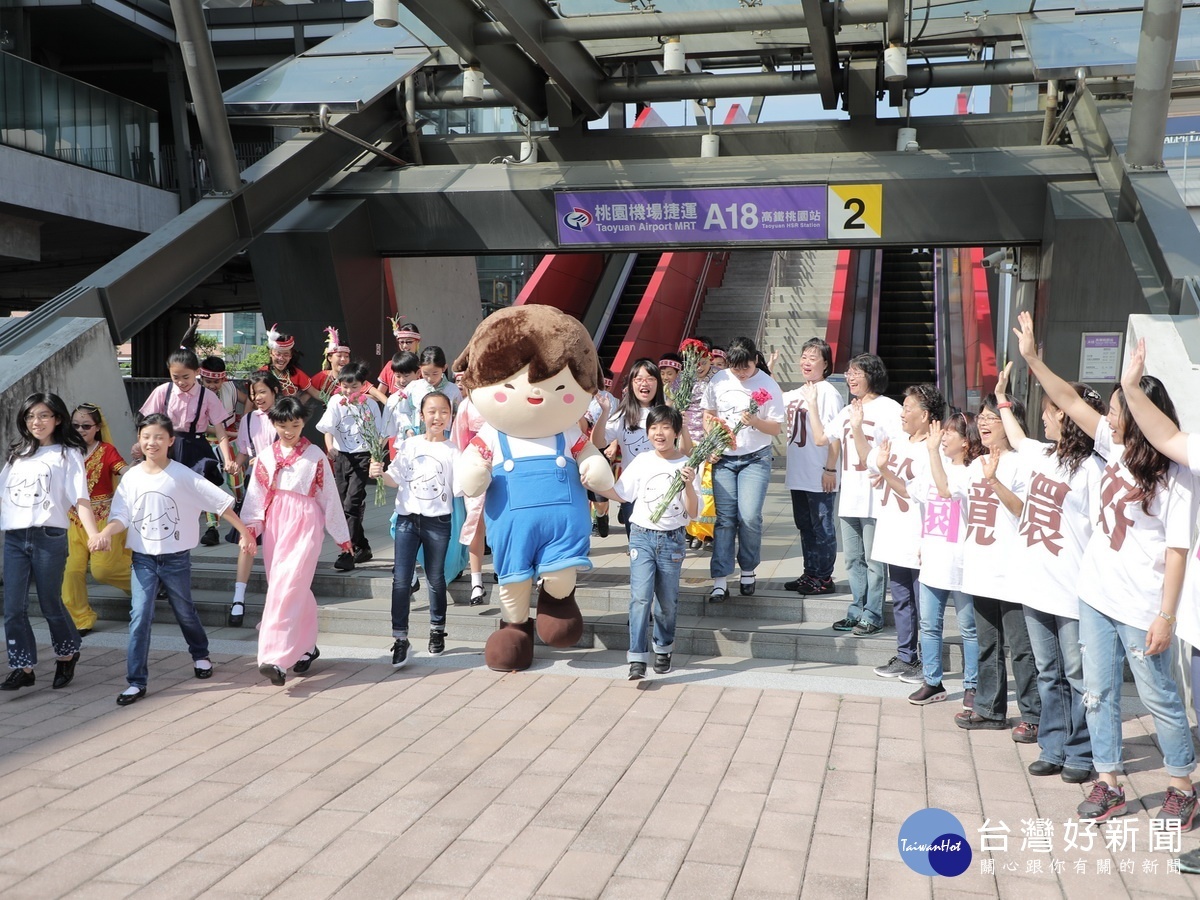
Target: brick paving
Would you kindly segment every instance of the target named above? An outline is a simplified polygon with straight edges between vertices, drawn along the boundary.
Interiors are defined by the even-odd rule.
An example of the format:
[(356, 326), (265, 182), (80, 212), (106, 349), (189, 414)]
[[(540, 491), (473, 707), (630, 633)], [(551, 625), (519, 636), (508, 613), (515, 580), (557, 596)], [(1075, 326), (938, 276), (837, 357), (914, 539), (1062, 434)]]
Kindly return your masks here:
[[(214, 654), (215, 678), (197, 682), (187, 656), (156, 635), (149, 696), (127, 709), (113, 702), (125, 681), (119, 633), (90, 637), (74, 683), (61, 692), (49, 689), (49, 664), (40, 663), (36, 687), (0, 696), (0, 895), (9, 900), (65, 897), (346, 898), (428, 897), (707, 898), (1143, 897), (1194, 896), (1200, 879), (1168, 872), (1170, 853), (1147, 851), (1148, 817), (1138, 798), (1156, 812), (1165, 782), (1148, 718), (1132, 713), (1125, 724), (1135, 848), (1109, 852), (1100, 835), (1091, 851), (1065, 849), (1064, 825), (1082, 796), (1082, 788), (1025, 774), (1037, 748), (1014, 744), (1005, 733), (967, 733), (955, 728), (949, 702), (919, 709), (898, 698), (795, 690), (801, 680), (783, 670), (762, 688), (745, 668), (712, 662), (713, 677), (689, 681), (686, 670), (638, 683), (624, 682), (622, 654), (610, 654), (589, 667), (497, 674), (482, 668), (473, 652), (421, 659), (394, 673), (381, 653), (326, 646), (311, 675), (273, 689), (246, 655)], [(928, 878), (909, 871), (896, 850), (899, 823), (927, 805), (956, 813), (976, 854), (969, 870), (958, 878)], [(996, 874), (984, 874), (977, 830), (986, 819), (1009, 827), (1008, 851), (990, 854)], [(1054, 822), (1053, 854), (1022, 851), (1022, 819)], [(1196, 847), (1199, 839), (1183, 836), (1182, 850)]]

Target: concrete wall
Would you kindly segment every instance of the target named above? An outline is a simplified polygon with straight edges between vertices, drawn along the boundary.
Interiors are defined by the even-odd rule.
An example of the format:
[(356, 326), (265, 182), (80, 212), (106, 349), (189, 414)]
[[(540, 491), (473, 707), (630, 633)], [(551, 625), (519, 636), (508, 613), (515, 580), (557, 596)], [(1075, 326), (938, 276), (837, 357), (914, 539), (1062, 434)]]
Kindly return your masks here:
[(1147, 350), (1146, 373), (1155, 376), (1163, 382), (1175, 405), (1183, 431), (1200, 432), (1200, 371), (1196, 368), (1200, 358), (1200, 319), (1194, 316), (1130, 315), (1128, 322), (1126, 349), (1142, 337), (1146, 340)]
[(110, 427), (116, 447), (127, 458), (134, 439), (133, 421), (106, 321), (94, 318), (62, 318), (49, 326), (17, 354), (0, 357), (0, 447), (7, 449), (18, 437), (15, 418), (21, 404), (29, 394), (36, 392), (53, 392), (62, 397), (69, 410), (83, 402), (91, 402), (101, 407)]
[(0, 146), (0, 204), (94, 222), (141, 233), (150, 233), (180, 213), (179, 198), (175, 193), (6, 146)]
[(422, 335), (422, 346), (436, 345), (442, 347), (450, 364), (466, 345), (482, 317), (477, 271), (474, 257), (429, 257), (425, 258), (391, 258), (383, 263), (389, 267), (397, 312), (418, 325)]

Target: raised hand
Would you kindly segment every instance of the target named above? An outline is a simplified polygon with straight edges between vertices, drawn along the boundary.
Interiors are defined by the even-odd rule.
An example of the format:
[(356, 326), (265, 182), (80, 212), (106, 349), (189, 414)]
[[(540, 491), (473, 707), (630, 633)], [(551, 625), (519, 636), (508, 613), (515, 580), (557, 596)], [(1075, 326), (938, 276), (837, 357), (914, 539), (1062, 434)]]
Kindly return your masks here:
[(941, 423), (937, 421), (931, 421), (929, 431), (926, 438), (926, 446), (931, 453), (939, 452), (940, 448), (943, 431), (943, 427)]
[(863, 408), (861, 399), (856, 398), (850, 403), (849, 423), (854, 428), (861, 428), (863, 422), (864, 416)]
[(890, 439), (884, 439), (879, 445), (877, 450), (876, 461), (877, 467), (881, 469), (888, 469), (890, 460)]
[(818, 397), (817, 386), (815, 382), (806, 382), (800, 389), (802, 398), (810, 409), (816, 409)]
[(990, 481), (995, 478), (998, 467), (999, 457), (999, 453), (993, 452), (983, 457), (982, 462), (983, 473), (986, 480)]
[(1138, 387), (1145, 370), (1145, 360), (1146, 354), (1145, 339), (1141, 338), (1137, 342), (1132, 351), (1123, 371), (1121, 381), (1122, 386), (1127, 389)]
[(1013, 367), (1013, 361), (1010, 360), (1004, 367), (998, 376), (995, 391), (998, 400), (1003, 401), (1007, 392), (1007, 388)]
[(1019, 327), (1013, 329), (1013, 333), (1017, 336), (1019, 351), (1025, 359), (1038, 359), (1036, 340), (1034, 333), (1032, 316), (1027, 310), (1018, 314), (1018, 321)]

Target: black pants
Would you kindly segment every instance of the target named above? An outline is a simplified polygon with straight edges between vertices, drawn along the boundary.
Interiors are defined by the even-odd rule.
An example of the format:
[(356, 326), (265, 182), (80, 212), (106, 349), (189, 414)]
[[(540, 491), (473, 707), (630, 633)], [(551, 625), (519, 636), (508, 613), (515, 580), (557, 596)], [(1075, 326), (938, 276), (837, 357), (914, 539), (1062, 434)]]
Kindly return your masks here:
[(349, 529), (351, 543), (355, 550), (370, 548), (363, 529), (363, 520), (367, 487), (375, 483), (368, 475), (371, 460), (369, 452), (359, 452), (353, 453), (339, 452), (333, 463), (333, 471)]
[(975, 712), (984, 718), (1003, 719), (1008, 717), (1007, 704), (1008, 688), (1004, 649), (1007, 643), (1011, 656), (1019, 714), (1022, 721), (1037, 725), (1040, 720), (1041, 705), (1037, 687), (1037, 672), (1022, 606), (976, 595), (974, 599), (976, 624), (979, 647), (979, 668)]

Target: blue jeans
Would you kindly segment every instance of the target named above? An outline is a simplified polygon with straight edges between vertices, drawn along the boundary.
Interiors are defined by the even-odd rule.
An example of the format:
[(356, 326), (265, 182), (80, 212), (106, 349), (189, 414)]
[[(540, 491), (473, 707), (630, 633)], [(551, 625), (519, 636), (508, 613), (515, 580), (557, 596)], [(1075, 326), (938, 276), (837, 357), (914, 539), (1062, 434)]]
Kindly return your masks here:
[(145, 688), (148, 682), (148, 661), (156, 595), (161, 584), (167, 593), (170, 605), (194, 661), (209, 658), (208, 639), (191, 598), (191, 576), (190, 551), (184, 551), (156, 556), (133, 551), (132, 556), (132, 604), (127, 661), (127, 681), (130, 686)]
[(1041, 750), (1040, 759), (1046, 762), (1075, 769), (1090, 770), (1092, 766), (1092, 750), (1084, 706), (1084, 684), (1078, 620), (1054, 615), (1025, 607), (1024, 615), (1037, 669), (1037, 686), (1041, 704), (1038, 741)]
[(918, 661), (918, 615), (919, 569), (888, 564), (888, 583), (892, 598), (893, 612), (897, 636), (897, 656), (904, 663), (912, 664)]
[(685, 553), (686, 532), (684, 528), (662, 531), (647, 529), (632, 523), (630, 541), (630, 643), (627, 658), (629, 662), (650, 662), (650, 655), (647, 643), (651, 605), (654, 600), (653, 629), (653, 648), (656, 653), (672, 653), (675, 637), (678, 595), (681, 571)]
[(34, 666), (37, 661), (37, 645), (28, 617), (28, 590), (31, 576), (36, 587), (40, 609), (49, 626), (54, 652), (59, 657), (70, 657), (80, 649), (80, 637), (63, 604), (61, 590), (68, 552), (67, 529), (52, 527), (31, 527), (6, 531), (4, 546), (4, 617), (9, 666), (14, 669)]
[(734, 571), (735, 537), (737, 542), (736, 561), (743, 573), (754, 572), (761, 558), (762, 513), (771, 474), (771, 447), (740, 456), (723, 455), (711, 468), (716, 517), (710, 573), (712, 577), (726, 577)]
[(804, 563), (803, 574), (815, 579), (829, 579), (832, 574), (837, 554), (837, 540), (833, 513), (837, 492), (820, 492), (792, 490), (791, 495), (794, 522), (800, 534)]
[(841, 526), (844, 557), (853, 601), (847, 611), (847, 618), (882, 627), (885, 577), (885, 563), (870, 560), (876, 523), (875, 518), (859, 517), (841, 517)]
[(974, 595), (974, 605), (977, 637), (979, 645), (979, 676), (975, 706), (976, 715), (992, 719), (1007, 719), (1008, 701), (1008, 676), (1005, 657), (1005, 646), (1010, 651), (1016, 698), (1021, 721), (1040, 725), (1041, 705), (1037, 687), (1037, 668), (1033, 655), (1022, 605)]
[(979, 650), (976, 632), (973, 598), (965, 592), (931, 587), (920, 584), (920, 644), (924, 678), (927, 684), (934, 686), (941, 684), (944, 672), (942, 660), (944, 612), (951, 599), (955, 605), (958, 625), (962, 640), (964, 661), (963, 690), (975, 689), (978, 678), (978, 660)]
[(1093, 750), (1093, 766), (1098, 773), (1119, 773), (1124, 772), (1122, 758), (1122, 719), (1120, 703), (1124, 662), (1128, 660), (1141, 701), (1152, 714), (1166, 772), (1173, 777), (1187, 777), (1197, 767), (1191, 733), (1183, 702), (1173, 675), (1174, 645), (1154, 657), (1143, 654), (1147, 632), (1115, 620), (1080, 602), (1080, 639), (1085, 689), (1084, 704)]
[(451, 536), (451, 515), (430, 517), (417, 514), (400, 514), (395, 523), (395, 546), (391, 609), (393, 638), (404, 639), (408, 637), (413, 575), (418, 548), (424, 549), (424, 568), (430, 596), (430, 624), (437, 630), (444, 630), (447, 606), (445, 571), (445, 560)]

